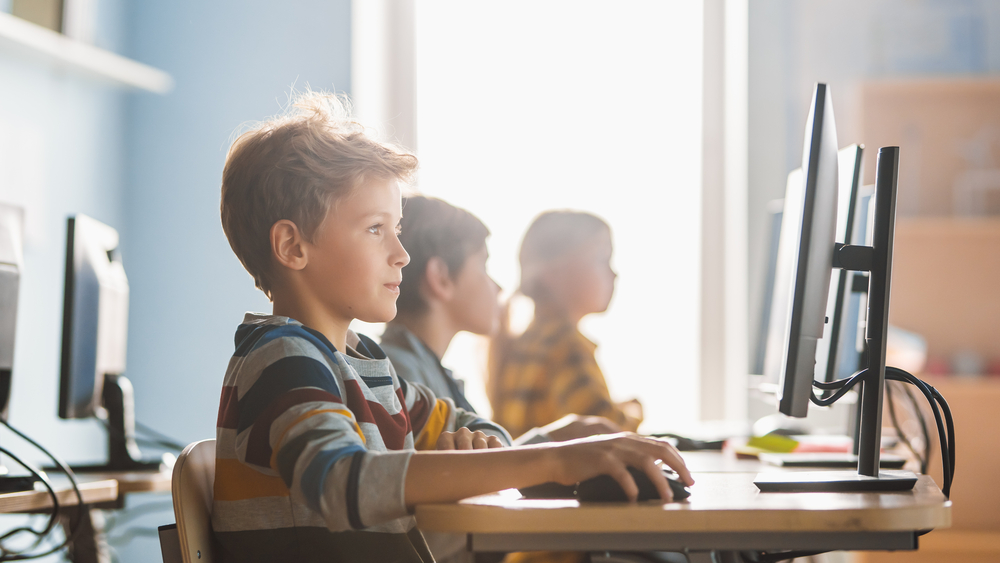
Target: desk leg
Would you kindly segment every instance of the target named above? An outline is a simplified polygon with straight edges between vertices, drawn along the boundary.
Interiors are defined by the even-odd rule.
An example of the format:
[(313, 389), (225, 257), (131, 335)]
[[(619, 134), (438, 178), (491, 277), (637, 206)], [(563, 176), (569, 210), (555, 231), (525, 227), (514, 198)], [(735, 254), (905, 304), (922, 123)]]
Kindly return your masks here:
[[(68, 559), (74, 563), (111, 563), (110, 551), (104, 535), (104, 518), (100, 511), (95, 509), (86, 509), (79, 524), (80, 527), (68, 550)], [(67, 510), (68, 514), (60, 516), (60, 522), (67, 537), (72, 533), (72, 526), (76, 521), (78, 510)]]

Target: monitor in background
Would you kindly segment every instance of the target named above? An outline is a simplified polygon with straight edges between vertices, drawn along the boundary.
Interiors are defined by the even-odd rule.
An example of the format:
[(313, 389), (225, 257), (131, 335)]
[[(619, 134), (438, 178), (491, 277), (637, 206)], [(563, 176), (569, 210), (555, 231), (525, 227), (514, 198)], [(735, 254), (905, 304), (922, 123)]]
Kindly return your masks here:
[(96, 417), (104, 422), (108, 433), (108, 462), (100, 465), (74, 467), (75, 471), (115, 471), (160, 469), (161, 460), (144, 461), (135, 439), (135, 417), (132, 385), (125, 376), (129, 288), (119, 251), (119, 237), (116, 229), (84, 215), (75, 215), (68, 220), (59, 405), (59, 417), (67, 419)]
[(885, 377), (885, 351), (892, 236), (894, 226), (898, 147), (880, 148), (876, 174), (875, 213), (872, 246), (843, 245), (836, 242), (838, 207), (838, 151), (831, 97), (825, 84), (816, 84), (806, 129), (801, 183), (789, 183), (783, 212), (776, 285), (782, 277), (789, 287), (789, 304), (783, 321), (785, 340), (781, 364), (778, 411), (789, 416), (804, 417), (813, 398), (813, 382), (816, 375), (817, 342), (823, 337), (833, 267), (869, 272), (867, 334), (868, 364), (862, 375), (861, 428), (857, 475), (846, 472), (767, 474), (759, 474), (755, 483), (762, 491), (853, 490), (903, 490), (911, 488), (917, 479), (911, 472), (879, 472), (882, 397)]
[[(783, 198), (768, 202), (767, 212), (769, 229), (768, 238), (768, 259), (762, 296), (761, 320), (756, 346), (755, 369), (753, 373), (764, 375), (767, 384), (776, 384), (780, 374), (780, 359), (783, 352), (784, 332), (783, 320), (788, 307), (788, 283), (785, 276), (777, 278), (781, 228), (784, 203)], [(801, 169), (796, 169), (790, 173), (786, 184), (794, 182), (801, 182)]]
[(0, 418), (7, 420), (10, 396), (19, 290), (23, 256), (23, 209), (11, 205), (0, 204)]
[[(21, 273), (23, 265), (23, 210), (19, 207), (0, 203), (0, 420), (7, 421), (11, 390), (18, 304)], [(0, 492), (9, 492), (33, 489), (36, 478), (29, 475), (10, 475), (7, 467), (0, 463)]]

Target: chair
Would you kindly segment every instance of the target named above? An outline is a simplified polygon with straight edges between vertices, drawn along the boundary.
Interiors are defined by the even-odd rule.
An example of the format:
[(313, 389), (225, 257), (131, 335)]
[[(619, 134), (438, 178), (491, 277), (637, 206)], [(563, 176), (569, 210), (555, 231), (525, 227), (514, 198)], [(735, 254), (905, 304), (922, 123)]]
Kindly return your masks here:
[[(215, 470), (215, 439), (209, 439), (193, 443), (187, 446), (177, 459), (173, 469), (171, 487), (181, 559), (182, 563), (214, 563), (214, 536), (211, 525), (211, 516)], [(161, 547), (166, 558), (167, 549), (163, 546), (164, 540), (161, 534)]]

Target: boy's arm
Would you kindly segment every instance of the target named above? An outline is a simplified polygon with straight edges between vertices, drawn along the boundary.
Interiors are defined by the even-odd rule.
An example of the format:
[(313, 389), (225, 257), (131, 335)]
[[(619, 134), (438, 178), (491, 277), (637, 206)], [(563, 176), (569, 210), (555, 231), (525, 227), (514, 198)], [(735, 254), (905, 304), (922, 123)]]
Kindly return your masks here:
[(526, 447), (452, 452), (417, 452), (410, 460), (405, 483), (405, 501), (408, 508), (418, 504), (448, 502), (509, 488), (518, 488), (550, 481), (571, 484), (602, 474), (608, 474), (617, 480), (631, 500), (636, 498), (639, 490), (625, 467), (632, 466), (642, 470), (649, 476), (663, 500), (672, 500), (672, 494), (656, 462), (660, 460), (677, 471), (682, 481), (689, 485), (694, 481), (677, 451), (668, 442), (632, 434), (619, 434), (594, 437), (575, 441)]
[(512, 439), (503, 427), (491, 421), (457, 407), (450, 398), (438, 398), (431, 389), (418, 383), (409, 382), (402, 378), (399, 379), (407, 408), (410, 414), (415, 446), (416, 450), (433, 450), (442, 432), (454, 432), (461, 428), (467, 428), (472, 431), (480, 431), (489, 436), (495, 436), (506, 446), (512, 445)]

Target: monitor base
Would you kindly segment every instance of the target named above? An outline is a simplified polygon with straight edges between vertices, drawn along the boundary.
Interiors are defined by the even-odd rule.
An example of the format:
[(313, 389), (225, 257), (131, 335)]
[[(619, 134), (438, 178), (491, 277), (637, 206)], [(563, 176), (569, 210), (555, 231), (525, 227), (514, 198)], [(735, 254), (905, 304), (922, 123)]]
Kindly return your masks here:
[(824, 472), (785, 472), (759, 473), (756, 477), (754, 483), (761, 492), (882, 492), (911, 490), (917, 481), (917, 475), (908, 471), (880, 471), (878, 477), (864, 476), (855, 472), (841, 471), (828, 471)]
[[(150, 460), (133, 461), (126, 463), (83, 465), (72, 465), (68, 467), (76, 474), (100, 473), (133, 472), (158, 472), (170, 468), (164, 459), (148, 459)], [(46, 468), (47, 471), (62, 471), (58, 468)]]
[[(819, 452), (800, 453), (796, 452), (786, 453), (768, 453), (759, 454), (760, 461), (772, 465), (786, 467), (807, 467), (833, 469), (856, 469), (858, 465), (858, 456), (854, 454), (841, 453)], [(880, 458), (880, 469), (902, 469), (906, 462), (905, 457), (882, 454)]]
[(0, 494), (34, 490), (34, 483), (41, 481), (32, 475), (20, 476), (12, 476), (4, 475), (0, 477)]

